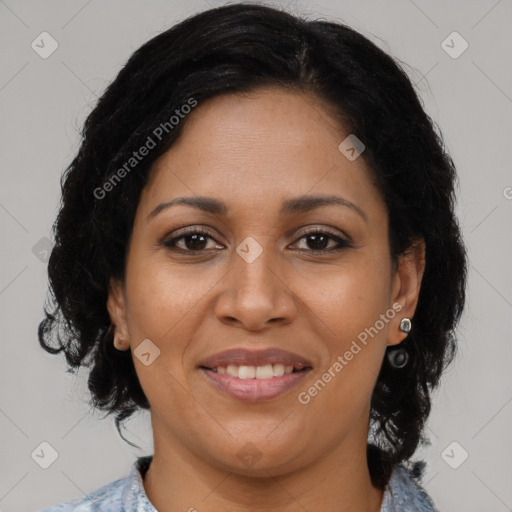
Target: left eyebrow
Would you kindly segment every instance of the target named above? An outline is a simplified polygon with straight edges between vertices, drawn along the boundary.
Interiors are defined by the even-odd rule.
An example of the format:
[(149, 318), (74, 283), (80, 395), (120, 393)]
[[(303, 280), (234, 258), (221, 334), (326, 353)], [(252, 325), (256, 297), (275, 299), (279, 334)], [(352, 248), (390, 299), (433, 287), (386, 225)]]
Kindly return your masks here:
[[(351, 209), (368, 222), (365, 212), (358, 206), (352, 202), (340, 196), (328, 195), (306, 195), (284, 201), (279, 212), (280, 217), (288, 216), (294, 214), (306, 212), (322, 206), (331, 205), (336, 205), (346, 207)], [(205, 212), (218, 215), (227, 215), (229, 210), (226, 204), (216, 199), (202, 196), (196, 196), (192, 197), (179, 197), (167, 202), (159, 204), (147, 217), (147, 222), (166, 209), (176, 205), (185, 205), (193, 207)]]
[(349, 208), (360, 215), (367, 223), (368, 221), (365, 212), (358, 206), (352, 202), (342, 197), (333, 195), (308, 195), (286, 200), (282, 206), (280, 212), (281, 217), (296, 213), (299, 213), (311, 210), (326, 205), (337, 205)]

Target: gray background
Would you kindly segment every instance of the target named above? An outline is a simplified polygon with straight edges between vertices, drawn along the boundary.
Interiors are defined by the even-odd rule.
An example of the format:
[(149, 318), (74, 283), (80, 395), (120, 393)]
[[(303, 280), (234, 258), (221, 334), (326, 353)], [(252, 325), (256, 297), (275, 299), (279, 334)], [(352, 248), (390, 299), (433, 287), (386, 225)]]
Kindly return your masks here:
[[(0, 73), (1, 145), (0, 230), (0, 308), (2, 332), (0, 366), (0, 509), (4, 512), (31, 511), (85, 494), (113, 480), (126, 476), (135, 457), (152, 452), (149, 416), (144, 412), (129, 423), (128, 437), (142, 447), (134, 450), (118, 437), (111, 417), (100, 421), (102, 414), (90, 412), (84, 374), (74, 377), (65, 372), (64, 358), (51, 356), (39, 347), (36, 334), (47, 289), (45, 254), (59, 203), (59, 177), (78, 149), (78, 130), (97, 98), (139, 45), (186, 16), (225, 1), (49, 1), (45, 2), (0, 0), (0, 43), (2, 62)], [(511, 154), (512, 74), (511, 70), (512, 8), (510, 1), (343, 1), (282, 1), (292, 12), (342, 20), (412, 67), (406, 68), (424, 100), (426, 111), (439, 123), (460, 175), (458, 212), (469, 250), (470, 270), (467, 308), (459, 329), (460, 348), (458, 358), (444, 378), (429, 421), (430, 446), (419, 452), (428, 462), (425, 485), (442, 512), (511, 511), (512, 507), (510, 423), (512, 417), (511, 354), (512, 301), (511, 252), (512, 191)], [(58, 459), (47, 469), (42, 469), (30, 455), (46, 440), (58, 452)], [(470, 44), (462, 55), (452, 59), (440, 44), (455, 30)], [(58, 49), (45, 60), (30, 47), (44, 30), (58, 42)], [(454, 52), (461, 48), (460, 41), (447, 39)]]

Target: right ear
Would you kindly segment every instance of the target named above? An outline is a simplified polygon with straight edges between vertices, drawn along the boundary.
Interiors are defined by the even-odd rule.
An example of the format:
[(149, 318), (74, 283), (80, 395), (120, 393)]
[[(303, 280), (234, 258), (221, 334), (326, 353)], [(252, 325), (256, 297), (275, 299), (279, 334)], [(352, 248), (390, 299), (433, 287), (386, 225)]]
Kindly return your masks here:
[(114, 326), (114, 339), (119, 338), (125, 340), (129, 340), (126, 316), (126, 301), (124, 291), (123, 283), (111, 277), (109, 287), (109, 292), (107, 302), (107, 309), (109, 313), (112, 325)]

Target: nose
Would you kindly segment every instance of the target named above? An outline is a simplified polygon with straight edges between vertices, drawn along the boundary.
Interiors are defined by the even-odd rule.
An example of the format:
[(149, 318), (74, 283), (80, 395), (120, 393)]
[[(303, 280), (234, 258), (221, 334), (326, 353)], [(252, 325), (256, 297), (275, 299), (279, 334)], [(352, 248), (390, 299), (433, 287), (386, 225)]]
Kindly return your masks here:
[(233, 264), (232, 271), (228, 273), (223, 281), (224, 286), (215, 305), (215, 315), (222, 322), (232, 325), (236, 324), (240, 327), (250, 331), (261, 331), (276, 323), (289, 324), (297, 317), (297, 302), (294, 296), (293, 283), (287, 282), (286, 274), (281, 266), (286, 263), (279, 260), (272, 248), (263, 246), (263, 251), (254, 261), (246, 260), (237, 253), (233, 251)]

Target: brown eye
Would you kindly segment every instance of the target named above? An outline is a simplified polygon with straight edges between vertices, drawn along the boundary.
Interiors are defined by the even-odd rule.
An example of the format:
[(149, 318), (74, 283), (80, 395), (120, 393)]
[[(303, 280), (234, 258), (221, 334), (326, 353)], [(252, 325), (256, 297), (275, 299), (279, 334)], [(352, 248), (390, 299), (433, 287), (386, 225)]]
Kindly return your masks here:
[[(299, 250), (303, 250), (321, 253), (323, 252), (327, 253), (351, 247), (350, 243), (346, 240), (338, 236), (323, 230), (315, 230), (307, 233), (298, 239), (300, 240), (305, 240), (306, 247), (299, 247)], [(334, 241), (334, 247), (332, 244)]]
[[(164, 246), (172, 250), (176, 250), (186, 252), (202, 252), (206, 250), (213, 249), (219, 245), (216, 241), (208, 232), (196, 229), (195, 229), (173, 238), (163, 243)], [(208, 247), (209, 240), (215, 242), (212, 247)]]

